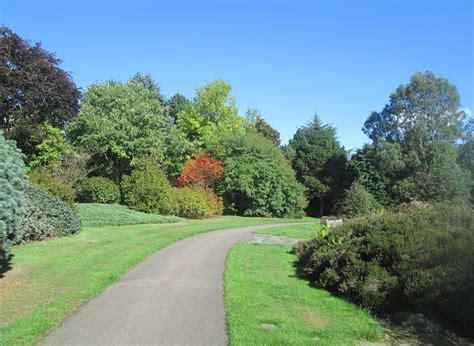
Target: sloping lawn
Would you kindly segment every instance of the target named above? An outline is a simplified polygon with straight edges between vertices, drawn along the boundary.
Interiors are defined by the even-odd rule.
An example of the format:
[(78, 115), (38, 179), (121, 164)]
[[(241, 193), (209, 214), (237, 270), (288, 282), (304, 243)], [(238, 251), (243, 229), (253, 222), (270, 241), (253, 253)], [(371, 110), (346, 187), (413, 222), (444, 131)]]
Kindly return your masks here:
[[(313, 224), (291, 225), (293, 226), (275, 228), (275, 229), (262, 230), (254, 233), (260, 234), (264, 234), (280, 236), (285, 236), (295, 238), (307, 239), (311, 239), (318, 235), (320, 224)], [(305, 218), (305, 221), (319, 222), (319, 219)]]
[(120, 226), (86, 227), (77, 235), (17, 246), (13, 250), (12, 269), (6, 272), (0, 280), (0, 345), (19, 345), (32, 343), (49, 330), (58, 326), (63, 319), (82, 303), (90, 299), (116, 280), (129, 269), (153, 253), (175, 241), (200, 233), (226, 228), (251, 225), (289, 222), (293, 220), (231, 217), (222, 217), (213, 219), (194, 221), (187, 220), (178, 223), (158, 225), (153, 224)]
[(144, 224), (157, 224), (177, 222), (184, 220), (180, 218), (172, 216), (165, 216), (153, 214), (148, 214), (132, 210), (123, 205), (113, 204), (85, 203), (77, 204), (78, 211), (81, 217), (82, 225), (85, 227), (93, 227), (109, 225), (121, 225)]
[(363, 310), (331, 295), (326, 291), (310, 287), (307, 282), (296, 277), (293, 265), (296, 256), (289, 253), (290, 246), (280, 245), (246, 244), (240, 243), (233, 246), (227, 258), (227, 265), (225, 275), (225, 299), (231, 345), (353, 345), (362, 340), (376, 340), (382, 336), (383, 329), (376, 320)]

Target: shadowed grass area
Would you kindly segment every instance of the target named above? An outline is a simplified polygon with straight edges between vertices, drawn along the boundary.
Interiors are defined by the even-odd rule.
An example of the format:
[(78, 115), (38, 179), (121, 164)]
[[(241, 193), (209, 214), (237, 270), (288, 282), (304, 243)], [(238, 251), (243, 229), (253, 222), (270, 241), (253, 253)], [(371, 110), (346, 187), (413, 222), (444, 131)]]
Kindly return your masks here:
[[(285, 236), (294, 238), (309, 239), (313, 238), (318, 234), (320, 225), (315, 223), (311, 224), (294, 225), (286, 227), (281, 227), (274, 229), (262, 230), (254, 233), (260, 234), (264, 234), (281, 236)], [(320, 219), (313, 219), (309, 218), (304, 221), (316, 222)]]
[(192, 221), (188, 220), (172, 224), (154, 225), (150, 224), (138, 225), (94, 227), (86, 227), (78, 235), (13, 247), (12, 269), (6, 272), (0, 280), (0, 345), (19, 345), (32, 343), (48, 331), (58, 326), (65, 317), (81, 304), (90, 299), (116, 280), (129, 269), (153, 253), (175, 241), (197, 234), (225, 228), (296, 221), (292, 220), (234, 217), (222, 217), (212, 219)]
[(77, 204), (78, 211), (81, 217), (82, 225), (86, 227), (93, 227), (109, 225), (121, 225), (144, 224), (157, 224), (179, 222), (181, 218), (173, 216), (165, 216), (153, 214), (148, 214), (132, 210), (123, 205), (113, 204), (85, 203)]
[(225, 298), (231, 345), (306, 345), (310, 344), (327, 345), (353, 345), (362, 340), (376, 340), (382, 336), (383, 329), (376, 320), (363, 310), (331, 295), (326, 291), (310, 287), (307, 282), (296, 277), (293, 265), (296, 256), (289, 253), (290, 246), (280, 245), (246, 244), (240, 243), (233, 246), (227, 258), (227, 267), (225, 275)]

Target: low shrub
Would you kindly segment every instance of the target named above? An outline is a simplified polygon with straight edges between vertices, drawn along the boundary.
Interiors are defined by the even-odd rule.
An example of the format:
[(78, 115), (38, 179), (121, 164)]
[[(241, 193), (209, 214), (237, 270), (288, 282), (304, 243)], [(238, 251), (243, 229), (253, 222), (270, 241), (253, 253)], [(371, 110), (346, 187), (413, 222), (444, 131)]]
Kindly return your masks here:
[(363, 186), (357, 182), (354, 182), (346, 192), (345, 197), (343, 203), (343, 214), (349, 217), (356, 217), (375, 212), (382, 209), (382, 206), (376, 201), (375, 197), (368, 192)]
[(194, 219), (207, 218), (223, 214), (223, 203), (213, 194), (203, 189), (193, 188), (174, 188), (169, 191), (172, 208), (172, 213), (181, 217)]
[(134, 168), (131, 174), (123, 177), (121, 186), (124, 200), (129, 207), (135, 210), (148, 213), (155, 213), (165, 215), (170, 214), (172, 210), (169, 198), (169, 192), (171, 188), (166, 176), (153, 161), (146, 159), (141, 159), (134, 162)]
[(65, 182), (61, 179), (54, 175), (51, 171), (44, 167), (39, 167), (29, 173), (29, 177), (30, 181), (36, 185), (40, 186), (49, 192), (63, 201), (74, 207), (75, 194), (75, 189), (69, 184)]
[(91, 177), (82, 179), (78, 182), (77, 189), (77, 201), (84, 203), (100, 203), (109, 204), (118, 203), (120, 200), (120, 190), (118, 186), (112, 181), (104, 177)]
[(21, 233), (17, 243), (23, 243), (33, 240), (42, 240), (54, 236), (61, 236), (74, 234), (80, 231), (81, 227), (81, 222), (79, 217), (75, 210), (66, 203), (38, 186), (30, 184), (26, 190), (25, 195), (27, 202), (27, 210), (21, 221), (20, 225)]
[(377, 313), (389, 313), (410, 309), (434, 315), (441, 319), (450, 321), (469, 330), (474, 330), (474, 215), (473, 210), (467, 207), (459, 207), (439, 204), (400, 212), (390, 212), (382, 216), (372, 215), (355, 219), (345, 225), (330, 232), (323, 238), (317, 238), (300, 244), (294, 249), (298, 256), (297, 264), (301, 273), (316, 285), (343, 296)]

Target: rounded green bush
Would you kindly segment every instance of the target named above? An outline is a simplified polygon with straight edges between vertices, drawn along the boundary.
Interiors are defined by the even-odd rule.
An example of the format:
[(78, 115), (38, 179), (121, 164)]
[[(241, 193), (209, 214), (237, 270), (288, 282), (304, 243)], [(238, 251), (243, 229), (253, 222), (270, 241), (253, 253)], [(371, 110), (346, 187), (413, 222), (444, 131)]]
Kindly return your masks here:
[(169, 192), (172, 212), (174, 215), (186, 218), (196, 219), (207, 218), (215, 216), (222, 215), (223, 209), (222, 202), (215, 196), (211, 193), (203, 189), (193, 188), (172, 188)]
[(60, 179), (45, 168), (39, 167), (32, 171), (29, 175), (30, 182), (40, 186), (55, 196), (67, 203), (72, 207), (74, 207), (75, 195), (75, 191), (73, 187), (69, 184)]
[(401, 208), (407, 212), (391, 212), (381, 216), (373, 214), (355, 219), (343, 226), (332, 230), (327, 236), (311, 240), (298, 245), (295, 250), (298, 256), (298, 265), (302, 273), (316, 285), (343, 296), (378, 313), (386, 313), (407, 310), (421, 311), (455, 323), (469, 330), (474, 330), (474, 213), (472, 208), (437, 204), (432, 206), (423, 205), (419, 208)]
[(169, 199), (169, 191), (171, 187), (166, 176), (152, 160), (144, 159), (139, 159), (134, 164), (135, 167), (131, 174), (123, 177), (121, 187), (125, 203), (131, 208), (146, 213), (155, 213), (165, 215), (170, 214), (172, 210)]
[(346, 192), (345, 198), (343, 202), (343, 212), (345, 216), (351, 217), (355, 217), (376, 212), (377, 211), (382, 209), (382, 206), (377, 201), (374, 196), (369, 193), (364, 187), (364, 186), (357, 182), (354, 182)]
[(42, 240), (54, 236), (60, 236), (69, 235), (77, 233), (81, 230), (81, 224), (80, 217), (71, 206), (40, 187), (32, 184), (30, 184), (26, 190), (25, 195), (27, 202), (27, 209), (26, 213), (21, 220), (21, 236), (16, 243), (23, 243), (34, 240)]
[(14, 142), (3, 137), (3, 133), (0, 129), (0, 269), (1, 263), (9, 258), (9, 252), (11, 245), (17, 241), (20, 233), (20, 229), (19, 225), (21, 218), (25, 211), (25, 200), (23, 192), (27, 185), (24, 170), (23, 155)]
[(111, 180), (107, 178), (103, 177), (91, 177), (82, 179), (78, 184), (77, 191), (77, 201), (85, 203), (105, 203), (103, 204), (118, 203), (120, 200), (120, 190), (118, 186)]

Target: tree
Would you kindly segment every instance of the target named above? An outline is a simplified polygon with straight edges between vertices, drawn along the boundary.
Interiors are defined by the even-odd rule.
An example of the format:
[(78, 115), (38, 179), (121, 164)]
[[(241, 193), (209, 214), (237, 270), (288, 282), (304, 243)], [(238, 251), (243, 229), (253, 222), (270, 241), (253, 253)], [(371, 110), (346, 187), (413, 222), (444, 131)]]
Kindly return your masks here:
[(221, 137), (218, 142), (211, 149), (212, 156), (224, 161), (224, 176), (218, 185), (217, 192), (223, 199), (226, 212), (245, 216), (278, 217), (300, 217), (304, 215), (303, 209), (306, 205), (303, 188), (296, 180), (294, 171), (284, 157), (280, 149), (271, 142), (257, 134), (249, 133), (242, 134), (231, 134)]
[(209, 84), (201, 86), (197, 91), (193, 102), (185, 107), (185, 109), (179, 112), (177, 121), (178, 127), (184, 131), (190, 140), (196, 142), (199, 146), (203, 147), (215, 141), (219, 137), (231, 133), (243, 132), (248, 124), (246, 119), (238, 116), (238, 111), (235, 105), (235, 99), (229, 94), (232, 88), (229, 84), (222, 80), (213, 80)]
[(214, 191), (216, 186), (220, 181), (224, 172), (222, 161), (218, 160), (213, 160), (208, 153), (198, 153), (193, 160), (189, 160), (184, 166), (182, 174), (177, 180), (178, 186), (182, 187), (189, 186), (195, 186)]
[(145, 88), (149, 90), (154, 94), (156, 98), (160, 103), (163, 109), (165, 109), (167, 104), (167, 102), (166, 98), (161, 92), (161, 90), (159, 86), (150, 74), (142, 74), (138, 72), (131, 78), (130, 78), (129, 82), (142, 84)]
[(12, 140), (5, 140), (2, 132), (0, 129), (0, 270), (4, 261), (8, 260), (10, 247), (20, 238), (20, 224), (21, 218), (25, 211), (26, 201), (23, 194), (27, 184), (24, 170), (23, 155)]
[(459, 154), (457, 160), (458, 165), (463, 169), (470, 174), (471, 195), (470, 199), (471, 203), (474, 203), (474, 139), (471, 134), (471, 138), (466, 141), (460, 146), (459, 150)]
[(191, 102), (190, 100), (189, 100), (184, 96), (179, 93), (177, 93), (170, 98), (167, 104), (168, 113), (169, 119), (175, 123), (177, 122), (178, 114), (181, 112), (186, 110), (186, 108), (190, 106)]
[(247, 119), (249, 119), (253, 125), (251, 129), (260, 134), (264, 137), (271, 141), (278, 146), (280, 145), (280, 133), (275, 129), (263, 118), (258, 110), (254, 109), (249, 109), (246, 114)]
[(158, 161), (168, 176), (173, 180), (181, 174), (184, 164), (189, 160), (190, 160), (195, 152), (195, 145), (187, 139), (186, 135), (176, 125), (171, 123), (166, 126), (163, 130), (163, 154), (162, 159)]
[[(466, 115), (460, 108), (460, 98), (455, 86), (443, 78), (436, 78), (432, 72), (426, 72), (413, 75), (408, 85), (399, 87), (390, 97), (390, 101), (380, 113), (373, 112), (365, 123), (363, 131), (373, 140), (374, 156), (372, 177), (384, 178), (380, 181), (370, 183), (374, 185), (388, 185), (390, 205), (412, 200), (431, 201), (466, 201), (470, 183), (456, 160), (455, 143), (463, 138), (463, 125)], [(366, 181), (361, 181), (369, 191), (373, 191)]]
[(147, 156), (151, 157), (158, 162), (163, 160), (163, 129), (166, 124), (161, 105), (154, 92), (139, 83), (132, 82), (122, 83), (112, 81), (104, 84), (95, 84), (89, 87), (85, 92), (80, 114), (70, 123), (67, 129), (67, 134), (74, 145), (83, 147), (95, 153), (93, 159), (99, 166), (102, 175), (109, 176), (118, 183), (122, 175), (130, 172), (130, 162), (134, 157)]
[(332, 126), (323, 124), (317, 114), (312, 121), (306, 126), (299, 129), (290, 141), (289, 146), (293, 150), (292, 157), (292, 165), (296, 172), (297, 179), (307, 188), (308, 198), (310, 201), (308, 210), (310, 214), (318, 215), (324, 215), (328, 210), (336, 211), (338, 205), (342, 200), (346, 188), (348, 188), (353, 179), (351, 171), (348, 165), (347, 154), (336, 138), (336, 129)]
[(364, 125), (363, 131), (374, 141), (381, 139), (389, 142), (410, 143), (422, 149), (425, 144), (435, 139), (442, 139), (450, 141), (454, 141), (462, 135), (462, 126), (467, 114), (460, 109), (460, 97), (456, 87), (445, 78), (438, 78), (430, 71), (424, 73), (418, 72), (411, 77), (408, 85), (400, 85), (395, 92), (390, 95), (390, 101), (380, 113), (372, 112)]
[(45, 134), (41, 130), (42, 123), (48, 121), (52, 126), (63, 129), (66, 123), (78, 114), (80, 93), (69, 74), (60, 68), (61, 60), (51, 53), (43, 49), (40, 43), (32, 45), (6, 27), (0, 27), (0, 89), (0, 128), (3, 129), (6, 137), (17, 141), (18, 146), (28, 158), (35, 154), (35, 148), (43, 139)]

